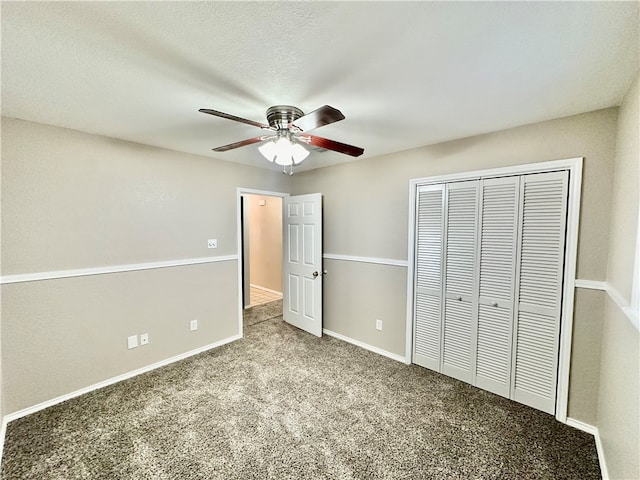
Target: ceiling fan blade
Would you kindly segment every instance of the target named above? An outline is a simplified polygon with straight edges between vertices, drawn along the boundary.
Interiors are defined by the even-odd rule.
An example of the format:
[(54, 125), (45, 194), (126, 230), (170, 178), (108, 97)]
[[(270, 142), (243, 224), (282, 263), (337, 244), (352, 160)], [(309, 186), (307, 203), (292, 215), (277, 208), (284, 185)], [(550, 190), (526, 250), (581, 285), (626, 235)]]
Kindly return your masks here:
[(293, 121), (290, 125), (298, 129), (303, 132), (305, 132), (345, 119), (344, 115), (338, 110), (330, 106), (325, 105)]
[(263, 141), (265, 137), (256, 137), (222, 146), (212, 149), (213, 151), (220, 152), (224, 152), (233, 149), (249, 145)]
[(222, 112), (214, 110), (208, 109), (200, 109), (199, 112), (206, 113), (215, 116), (231, 120), (250, 125), (263, 129), (273, 130), (273, 128), (268, 125), (257, 122)]
[(349, 155), (354, 157), (358, 157), (364, 153), (364, 149), (332, 140), (321, 137), (310, 135), (300, 137), (304, 142), (308, 137), (308, 143), (311, 145)]

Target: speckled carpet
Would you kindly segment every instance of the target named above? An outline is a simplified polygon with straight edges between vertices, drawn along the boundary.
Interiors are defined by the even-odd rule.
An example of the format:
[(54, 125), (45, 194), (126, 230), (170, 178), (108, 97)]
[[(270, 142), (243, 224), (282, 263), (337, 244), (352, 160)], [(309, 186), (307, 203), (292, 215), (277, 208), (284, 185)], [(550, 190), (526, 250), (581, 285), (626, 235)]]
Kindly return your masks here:
[(279, 316), (246, 328), (244, 339), (166, 367), (96, 391), (9, 423), (1, 479), (450, 479), (583, 479), (600, 478), (593, 438), (545, 414), (416, 366), (407, 366), (327, 336), (318, 339), (284, 323)]
[(251, 307), (244, 310), (243, 315), (243, 319), (245, 328), (276, 317), (282, 316), (283, 312), (283, 300), (278, 300), (276, 301)]

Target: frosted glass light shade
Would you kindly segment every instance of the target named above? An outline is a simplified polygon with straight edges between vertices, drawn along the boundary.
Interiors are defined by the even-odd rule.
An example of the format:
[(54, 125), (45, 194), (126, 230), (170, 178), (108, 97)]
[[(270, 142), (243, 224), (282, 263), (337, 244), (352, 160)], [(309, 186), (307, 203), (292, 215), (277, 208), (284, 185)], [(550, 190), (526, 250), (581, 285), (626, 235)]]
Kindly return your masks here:
[(260, 153), (269, 161), (284, 166), (301, 163), (310, 153), (298, 143), (292, 143), (287, 137), (281, 137), (276, 142), (270, 141), (259, 147)]
[(275, 142), (269, 141), (257, 148), (263, 156), (270, 162), (274, 162), (276, 155), (276, 149)]

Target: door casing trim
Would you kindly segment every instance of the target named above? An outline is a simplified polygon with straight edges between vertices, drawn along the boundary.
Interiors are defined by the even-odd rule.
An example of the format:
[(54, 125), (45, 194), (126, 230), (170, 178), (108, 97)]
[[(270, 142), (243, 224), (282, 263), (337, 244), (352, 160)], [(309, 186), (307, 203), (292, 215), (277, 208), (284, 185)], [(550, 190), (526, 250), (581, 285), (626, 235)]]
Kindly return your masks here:
[(242, 218), (241, 214), (242, 204), (242, 195), (258, 195), (284, 198), (290, 196), (290, 193), (269, 191), (242, 187), (237, 187), (236, 192), (237, 243), (238, 273), (238, 294), (237, 298), (238, 312), (238, 336), (244, 337), (243, 326), (243, 318), (244, 308), (242, 295), (243, 281), (244, 254), (242, 246)]

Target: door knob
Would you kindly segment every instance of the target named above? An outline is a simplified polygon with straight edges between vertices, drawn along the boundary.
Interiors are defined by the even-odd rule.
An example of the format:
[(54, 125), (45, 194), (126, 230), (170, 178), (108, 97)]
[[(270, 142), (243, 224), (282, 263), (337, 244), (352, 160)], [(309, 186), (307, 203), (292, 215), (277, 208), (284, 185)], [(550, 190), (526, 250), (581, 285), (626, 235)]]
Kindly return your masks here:
[(318, 277), (319, 274), (318, 271), (314, 271), (312, 275), (313, 275), (314, 278)]

